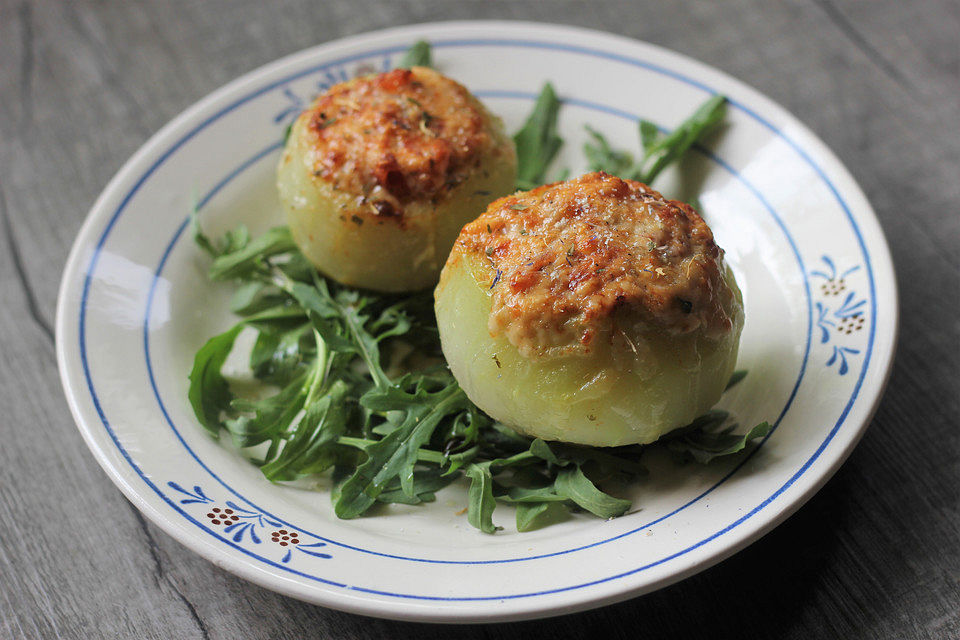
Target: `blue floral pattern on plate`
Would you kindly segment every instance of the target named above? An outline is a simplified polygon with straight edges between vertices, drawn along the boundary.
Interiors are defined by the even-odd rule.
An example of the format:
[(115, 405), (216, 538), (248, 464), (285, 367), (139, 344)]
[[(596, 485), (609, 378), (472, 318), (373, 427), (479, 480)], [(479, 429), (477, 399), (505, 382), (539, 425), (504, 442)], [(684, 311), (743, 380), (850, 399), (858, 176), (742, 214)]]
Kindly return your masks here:
[(311, 95), (303, 95), (296, 92), (288, 86), (284, 86), (280, 93), (286, 104), (272, 117), (274, 124), (287, 126), (291, 124), (302, 111), (307, 108), (317, 95), (325, 92), (334, 85), (356, 77), (389, 70), (393, 67), (390, 56), (383, 56), (378, 65), (368, 62), (363, 62), (348, 70), (345, 66), (326, 70), (315, 84), (315, 92)]
[(858, 296), (847, 279), (861, 269), (859, 264), (840, 271), (834, 260), (826, 255), (820, 257), (825, 268), (812, 270), (810, 275), (823, 281), (819, 289), (819, 297), (823, 298), (815, 303), (816, 317), (815, 322), (820, 331), (820, 344), (830, 344), (831, 352), (825, 364), (828, 368), (838, 363), (838, 374), (844, 377), (849, 371), (848, 358), (859, 355), (862, 349), (846, 344), (841, 344), (841, 340), (848, 342), (846, 337), (862, 330), (865, 325), (866, 299)]
[[(265, 538), (285, 551), (280, 559), (281, 563), (290, 563), (294, 557), (303, 557), (294, 554), (294, 550), (312, 558), (331, 559), (331, 555), (319, 550), (327, 546), (326, 542), (318, 540), (306, 542), (308, 534), (292, 529), (288, 529), (280, 522), (258, 511), (241, 507), (231, 500), (226, 500), (222, 504), (207, 495), (199, 485), (195, 485), (191, 490), (186, 489), (176, 482), (170, 481), (166, 484), (183, 496), (178, 499), (181, 505), (202, 505), (205, 512), (196, 517), (200, 522), (205, 518), (214, 532), (222, 533), (224, 538), (229, 538), (236, 544), (258, 545), (263, 544)], [(192, 507), (199, 512), (199, 507)]]

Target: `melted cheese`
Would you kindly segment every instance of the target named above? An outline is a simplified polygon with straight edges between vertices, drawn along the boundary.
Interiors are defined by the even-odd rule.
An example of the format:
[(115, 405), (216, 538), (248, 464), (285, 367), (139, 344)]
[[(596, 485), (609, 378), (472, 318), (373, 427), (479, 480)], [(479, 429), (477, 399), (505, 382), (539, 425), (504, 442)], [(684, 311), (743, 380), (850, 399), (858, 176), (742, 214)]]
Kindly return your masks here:
[(488, 326), (492, 336), (503, 335), (527, 358), (590, 353), (600, 339), (638, 352), (645, 331), (655, 330), (677, 335), (698, 331), (713, 339), (730, 332), (733, 323), (727, 313), (733, 293), (723, 277), (722, 253), (705, 221), (687, 204), (668, 200), (646, 185), (601, 173), (591, 173), (569, 181), (549, 185), (494, 201), (484, 214), (463, 228), (455, 249), (473, 258), (469, 263), (486, 265), (478, 279), (489, 285), (493, 301)]
[(427, 68), (415, 67), (362, 77), (333, 87), (316, 101), (301, 117), (308, 120), (307, 132), (314, 174), (331, 183), (335, 189), (356, 195), (361, 208), (376, 216), (401, 218), (406, 204), (415, 201), (436, 203), (480, 164), (482, 157), (496, 144), (490, 133), (490, 119), (483, 108), (462, 85)]

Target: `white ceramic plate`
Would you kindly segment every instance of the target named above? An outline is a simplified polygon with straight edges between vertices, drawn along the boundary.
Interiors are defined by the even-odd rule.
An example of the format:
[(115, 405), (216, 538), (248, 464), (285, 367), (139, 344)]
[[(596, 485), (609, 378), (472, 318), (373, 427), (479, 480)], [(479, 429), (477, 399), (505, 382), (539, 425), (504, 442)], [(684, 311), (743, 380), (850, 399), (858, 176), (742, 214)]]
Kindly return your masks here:
[[(890, 366), (897, 332), (897, 305), (893, 269), (882, 233), (864, 195), (826, 146), (781, 107), (719, 71), (658, 47), (593, 31), (525, 23), (467, 22), (406, 27), (341, 40), (284, 58), (213, 93), (167, 125), (130, 159), (97, 200), (72, 250), (61, 286), (57, 323), (58, 359), (66, 394), (79, 428), (98, 461), (131, 501), (166, 532), (217, 565), (268, 588), (318, 604), (367, 615), (446, 622), (507, 620), (552, 615), (594, 607), (653, 590), (704, 569), (750, 543), (792, 513), (831, 476), (858, 441), (879, 401)], [(769, 419), (777, 428), (753, 453), (712, 465), (678, 467), (654, 457), (652, 473), (635, 491), (635, 512), (610, 522), (582, 516), (535, 532), (516, 534), (508, 507), (499, 507), (494, 519), (508, 528), (492, 537), (472, 529), (465, 521), (463, 485), (453, 485), (429, 506), (384, 508), (376, 515), (346, 522), (335, 519), (327, 493), (272, 485), (234, 452), (208, 438), (185, 400), (193, 353), (207, 338), (233, 323), (226, 306), (230, 288), (210, 285), (204, 277), (206, 261), (188, 237), (187, 213), (196, 202), (207, 230), (216, 234), (245, 221), (256, 232), (280, 220), (273, 175), (283, 129), (316, 93), (355, 74), (390, 68), (419, 37), (431, 40), (438, 69), (466, 84), (515, 131), (543, 82), (550, 79), (565, 102), (560, 125), (567, 142), (557, 166), (580, 171), (587, 122), (624, 148), (637, 149), (636, 120), (642, 117), (670, 130), (715, 91), (731, 98), (726, 128), (656, 185), (670, 196), (699, 194), (705, 213), (737, 274), (747, 307), (739, 364), (751, 374), (722, 401), (746, 425)]]

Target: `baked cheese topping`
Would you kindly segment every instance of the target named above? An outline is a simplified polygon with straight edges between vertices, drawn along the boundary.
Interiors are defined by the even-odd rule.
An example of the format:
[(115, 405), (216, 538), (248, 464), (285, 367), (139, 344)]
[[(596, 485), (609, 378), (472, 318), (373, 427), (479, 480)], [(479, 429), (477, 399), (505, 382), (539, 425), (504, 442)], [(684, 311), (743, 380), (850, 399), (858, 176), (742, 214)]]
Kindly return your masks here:
[(480, 164), (482, 154), (494, 144), (489, 131), (491, 119), (482, 106), (462, 85), (427, 68), (417, 67), (410, 69), (399, 69), (338, 84), (328, 90), (300, 117), (307, 118), (314, 174), (333, 184), (334, 188), (357, 196), (358, 202), (374, 214), (389, 217), (402, 216), (405, 204), (416, 200), (436, 203)]
[(587, 353), (600, 341), (623, 338), (629, 346), (646, 329), (659, 329), (675, 335), (701, 330), (705, 335), (716, 338), (732, 329), (732, 322), (726, 311), (733, 295), (723, 276), (723, 253), (703, 219), (687, 204), (669, 200), (643, 183), (621, 179), (601, 172), (502, 198), (492, 203), (485, 213), (462, 229), (455, 251), (470, 256), (472, 265), (487, 265), (479, 279), (491, 288), (492, 308), (488, 326), (492, 335), (503, 334), (527, 358)]

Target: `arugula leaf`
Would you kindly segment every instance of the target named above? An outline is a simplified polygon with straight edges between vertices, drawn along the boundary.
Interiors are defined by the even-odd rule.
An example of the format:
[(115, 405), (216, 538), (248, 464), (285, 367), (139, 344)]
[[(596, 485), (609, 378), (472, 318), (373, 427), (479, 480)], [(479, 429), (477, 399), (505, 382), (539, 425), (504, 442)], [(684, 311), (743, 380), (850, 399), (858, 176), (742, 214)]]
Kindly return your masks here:
[(413, 467), (417, 460), (418, 451), (429, 439), (434, 429), (441, 419), (465, 401), (465, 396), (458, 386), (452, 386), (436, 394), (414, 395), (415, 404), (411, 401), (403, 422), (389, 434), (366, 449), (367, 458), (342, 486), (340, 498), (335, 505), (335, 514), (344, 519), (357, 518), (371, 506), (388, 482), (399, 476), (403, 490), (409, 495), (413, 495)]
[[(303, 307), (313, 313), (311, 318), (315, 327), (320, 333), (329, 346), (341, 351), (350, 351), (361, 356), (378, 388), (389, 388), (391, 382), (381, 366), (378, 340), (363, 327), (369, 318), (361, 313), (363, 305), (359, 298), (354, 296), (345, 298), (352, 303), (345, 304), (332, 295), (324, 282), (321, 286), (310, 286), (299, 282), (295, 282), (290, 285), (289, 291)], [(338, 321), (332, 325), (328, 320)]]
[(222, 252), (207, 235), (203, 232), (199, 222), (199, 211), (195, 206), (190, 213), (190, 225), (192, 236), (196, 244), (206, 252), (210, 256), (214, 258), (218, 257)]
[(498, 422), (493, 422), (490, 426), (489, 430), (484, 434), (484, 441), (497, 451), (513, 453), (518, 453), (526, 450), (530, 447), (531, 443), (530, 439), (519, 434), (502, 423)]
[(536, 438), (530, 445), (529, 451), (533, 455), (544, 460), (549, 463), (560, 466), (566, 464), (559, 459), (546, 442), (539, 438)]
[(339, 437), (345, 433), (347, 427), (350, 409), (345, 400), (350, 387), (342, 381), (336, 381), (325, 396), (308, 406), (305, 414), (282, 450), (276, 458), (260, 468), (267, 478), (273, 481), (293, 480), (322, 472), (331, 466), (337, 459), (334, 449)]
[(646, 156), (650, 154), (654, 148), (660, 135), (659, 129), (656, 124), (646, 120), (641, 119), (639, 123), (639, 130), (643, 154)]
[(261, 329), (250, 355), (250, 369), (256, 379), (277, 384), (282, 384), (290, 379), (300, 365), (308, 356), (302, 344), (305, 338), (311, 337), (311, 325), (298, 322), (291, 329), (269, 330)]
[(567, 511), (562, 505), (552, 502), (541, 502), (537, 503), (518, 503), (516, 511), (516, 527), (519, 532), (525, 532), (544, 527), (555, 521), (560, 520)]
[(278, 393), (261, 400), (251, 400), (236, 398), (231, 402), (231, 408), (238, 413), (252, 413), (253, 415), (242, 415), (234, 420), (227, 420), (225, 425), (238, 447), (250, 447), (278, 437), (289, 425), (294, 418), (302, 409), (306, 398), (308, 374), (303, 373), (292, 380)]
[(299, 252), (295, 252), (284, 256), (287, 260), (278, 262), (275, 266), (290, 280), (297, 281), (309, 284), (314, 283), (317, 276), (316, 268)]
[(695, 112), (668, 135), (662, 136), (655, 124), (645, 120), (639, 121), (638, 126), (643, 156), (638, 162), (627, 152), (613, 149), (603, 135), (588, 126), (586, 128), (591, 138), (583, 147), (591, 171), (602, 171), (625, 178), (651, 184), (664, 169), (681, 159), (691, 146), (701, 139), (718, 124), (725, 114), (726, 97), (715, 95), (702, 104)]
[(670, 440), (666, 444), (669, 449), (677, 454), (683, 459), (692, 459), (702, 464), (707, 463), (718, 457), (735, 454), (745, 449), (747, 445), (751, 440), (764, 437), (769, 434), (772, 428), (768, 422), (762, 422), (742, 435), (730, 433), (737, 428), (736, 423), (718, 432), (712, 432), (706, 429), (702, 428)]
[(725, 391), (730, 389), (735, 386), (745, 378), (748, 372), (745, 370), (735, 370), (732, 375), (725, 388)]
[(241, 316), (248, 316), (267, 309), (287, 304), (290, 298), (273, 284), (257, 281), (250, 281), (242, 283), (232, 296), (229, 309), (234, 313)]
[(414, 475), (414, 496), (409, 496), (399, 487), (398, 483), (393, 483), (384, 491), (377, 496), (377, 502), (407, 504), (411, 505), (434, 501), (436, 492), (450, 484), (457, 476), (447, 476), (432, 468), (417, 470)]
[(492, 520), (492, 514), (496, 506), (496, 502), (492, 492), (493, 481), (489, 462), (478, 464), (472, 464), (466, 468), (466, 477), (471, 480), (468, 496), (468, 521), (471, 525), (485, 533), (493, 534), (497, 529)]
[(615, 473), (624, 473), (631, 476), (638, 477), (646, 475), (648, 470), (637, 460), (641, 450), (637, 447), (603, 448), (558, 443), (554, 446), (559, 455), (568, 461), (579, 464), (592, 463), (606, 472)]
[(583, 150), (588, 162), (588, 168), (592, 171), (604, 171), (609, 174), (633, 179), (636, 173), (633, 156), (626, 152), (614, 150), (609, 144), (604, 136), (590, 126), (585, 127), (595, 144), (585, 143)]
[(408, 69), (415, 66), (432, 67), (431, 45), (426, 40), (419, 40), (412, 45), (404, 54), (397, 66), (399, 68), (404, 68)]
[(631, 501), (615, 498), (599, 490), (584, 474), (579, 465), (561, 470), (558, 474), (554, 484), (557, 494), (568, 498), (582, 508), (601, 518), (609, 518), (621, 516), (631, 507)]
[(203, 232), (199, 223), (199, 211), (195, 206), (190, 212), (190, 227), (194, 241), (211, 257), (215, 258), (244, 248), (251, 238), (247, 227), (242, 225), (226, 233), (220, 242), (215, 242)]
[(563, 141), (557, 133), (557, 121), (560, 103), (550, 82), (544, 84), (533, 108), (524, 125), (514, 136), (517, 154), (518, 174), (517, 189), (529, 190), (543, 183), (546, 171), (562, 145)]
[(713, 409), (698, 417), (688, 425), (674, 430), (665, 434), (658, 440), (661, 444), (676, 440), (693, 433), (697, 433), (704, 430), (708, 431), (712, 431), (719, 428), (729, 418), (729, 413), (724, 410)]
[[(239, 247), (228, 245), (228, 250), (216, 257), (208, 272), (211, 280), (217, 281), (243, 277), (255, 269), (264, 268), (266, 259), (276, 255), (286, 253), (296, 248), (288, 227), (283, 226), (271, 229), (251, 242), (245, 243)], [(236, 242), (242, 238), (238, 237), (232, 242)]]
[(511, 487), (507, 494), (497, 497), (503, 501), (510, 503), (564, 502), (568, 502), (569, 498), (557, 493), (552, 486), (537, 488)]
[(201, 423), (214, 437), (218, 437), (220, 429), (226, 425), (220, 416), (225, 412), (229, 412), (231, 403), (234, 398), (227, 381), (222, 375), (221, 371), (237, 337), (244, 326), (241, 322), (225, 332), (211, 338), (202, 346), (195, 356), (193, 366), (189, 375), (190, 384), (188, 392), (188, 398), (195, 413)]
[(722, 119), (725, 113), (726, 99), (723, 95), (714, 95), (700, 106), (694, 113), (670, 134), (652, 145), (649, 151), (645, 151), (643, 181), (649, 183), (653, 181), (663, 169), (680, 159), (692, 145), (700, 139)]

